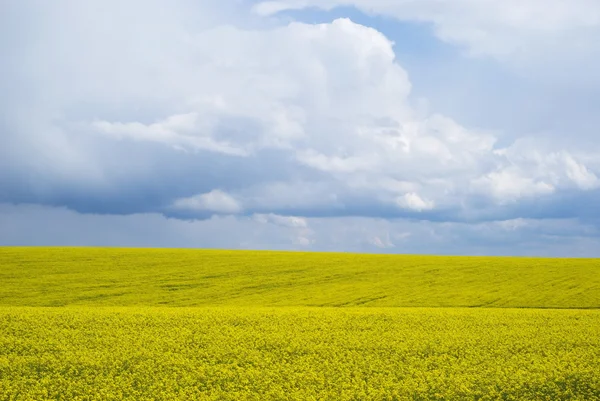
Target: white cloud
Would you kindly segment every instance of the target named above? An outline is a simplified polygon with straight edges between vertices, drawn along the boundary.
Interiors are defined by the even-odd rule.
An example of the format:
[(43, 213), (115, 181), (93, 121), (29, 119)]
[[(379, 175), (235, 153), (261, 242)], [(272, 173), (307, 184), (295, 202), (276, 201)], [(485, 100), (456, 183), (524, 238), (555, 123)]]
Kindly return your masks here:
[(332, 156), (328, 156), (311, 149), (309, 150), (301, 151), (297, 153), (297, 157), (300, 162), (316, 169), (327, 172), (336, 173), (349, 173), (373, 170), (377, 170), (377, 163), (379, 159), (377, 155), (372, 155), (361, 157), (352, 156), (346, 157)]
[[(557, 194), (563, 191), (590, 191), (598, 187), (597, 168), (591, 156), (584, 160), (579, 153), (539, 148), (535, 140), (497, 149), (497, 135), (485, 130), (469, 128), (441, 113), (427, 113), (412, 104), (410, 77), (396, 59), (392, 41), (375, 29), (342, 19), (318, 25), (297, 23), (256, 29), (207, 22), (196, 28), (193, 16), (203, 14), (197, 11), (188, 16), (181, 4), (162, 18), (157, 2), (137, 10), (145, 16), (138, 25), (129, 24), (135, 7), (111, 3), (119, 12), (113, 22), (109, 11), (101, 11), (96, 21), (93, 6), (61, 4), (60, 10), (27, 22), (40, 42), (35, 46), (23, 46), (8, 57), (16, 66), (15, 87), (23, 88), (6, 102), (15, 113), (7, 113), (9, 145), (2, 149), (2, 172), (18, 172), (2, 183), (23, 183), (17, 190), (3, 191), (13, 197), (9, 201), (26, 199), (95, 211), (85, 203), (107, 198), (103, 204), (116, 204), (110, 213), (128, 201), (133, 193), (145, 202), (144, 193), (156, 197), (141, 209), (167, 213), (174, 211), (261, 214), (267, 223), (259, 229), (269, 230), (270, 225), (290, 229), (298, 244), (314, 241), (304, 216), (324, 215), (374, 215), (387, 206), (389, 213), (460, 209), (475, 196), (496, 204), (518, 202), (524, 198)], [(410, 2), (423, 18), (433, 9)], [(361, 235), (361, 244), (381, 235), (381, 231)], [(66, 10), (74, 16), (66, 21), (58, 16)], [(474, 2), (463, 2), (467, 10), (478, 9)], [(218, 190), (206, 193), (207, 188), (227, 188), (229, 194)], [(263, 6), (263, 15), (277, 5)], [(386, 3), (391, 10), (401, 3)], [(373, 10), (384, 3), (373, 1)], [(136, 207), (127, 205), (125, 214)], [(171, 152), (173, 148), (192, 152)], [(299, 217), (272, 217), (291, 214)], [(449, 2), (443, 7), (453, 10)]]
[(221, 141), (217, 141), (210, 137), (210, 131), (204, 127), (198, 126), (198, 114), (193, 112), (188, 114), (178, 115), (173, 115), (162, 121), (150, 124), (142, 124), (138, 122), (127, 123), (100, 121), (91, 122), (91, 126), (98, 132), (118, 138), (128, 138), (139, 141), (146, 141), (162, 143), (173, 146), (176, 149), (198, 149), (239, 156), (243, 156), (247, 155), (247, 151), (240, 147), (233, 146), (227, 142)]
[(391, 16), (400, 20), (424, 22), (432, 24), (437, 37), (448, 42), (466, 46), (471, 53), (490, 55), (501, 59), (512, 58), (525, 58), (537, 54), (546, 52), (558, 46), (564, 50), (570, 47), (580, 52), (594, 50), (595, 38), (600, 29), (600, 3), (594, 0), (456, 0), (450, 1), (428, 0), (411, 1), (369, 0), (279, 0), (262, 2), (253, 7), (256, 13), (263, 16), (275, 14), (282, 11), (312, 7), (331, 9), (337, 6), (354, 6), (368, 13)]
[(391, 241), (389, 237), (389, 233), (388, 233), (384, 236), (375, 236), (369, 239), (368, 242), (374, 246), (378, 248), (384, 249), (389, 248), (394, 248), (395, 246)]
[(270, 213), (268, 214), (254, 214), (252, 217), (255, 222), (261, 225), (274, 226), (287, 229), (288, 233), (285, 235), (293, 245), (303, 248), (309, 247), (315, 243), (314, 232), (309, 226), (308, 221), (306, 218), (294, 216), (284, 216)]
[(303, 247), (307, 247), (311, 245), (313, 242), (314, 241), (310, 239), (302, 236), (299, 236), (293, 239), (293, 244), (298, 245)]
[(566, 173), (567, 177), (571, 180), (581, 189), (587, 190), (592, 189), (598, 188), (600, 185), (600, 181), (596, 175), (593, 172), (589, 171), (587, 167), (581, 163), (577, 162), (571, 155), (567, 154), (562, 154), (563, 161), (566, 166)]
[(529, 197), (539, 195), (551, 194), (556, 190), (553, 186), (543, 181), (537, 181), (531, 178), (522, 176), (517, 169), (506, 169), (496, 172), (492, 172), (482, 177), (478, 178), (473, 181), (473, 186), (477, 189), (490, 194), (502, 203), (514, 201), (524, 197)]
[(189, 211), (205, 211), (228, 214), (234, 214), (242, 211), (242, 207), (236, 199), (230, 195), (220, 190), (216, 189), (211, 192), (190, 197), (174, 200), (173, 207), (177, 209)]
[(282, 11), (293, 9), (301, 9), (307, 7), (308, 5), (306, 1), (264, 1), (254, 5), (252, 11), (261, 16), (269, 16), (278, 13)]
[(294, 216), (283, 216), (275, 214), (269, 213), (271, 214), (255, 214), (254, 217), (257, 222), (265, 224), (266, 223), (270, 223), (275, 224), (281, 226), (292, 228), (308, 228), (307, 220), (305, 218)]
[(584, 164), (576, 160), (572, 155), (565, 151), (553, 152), (543, 152), (536, 149), (536, 142), (530, 138), (520, 140), (508, 148), (495, 150), (494, 154), (498, 156), (496, 169), (476, 178), (471, 181), (471, 189), (478, 193), (490, 194), (502, 203), (517, 201), (521, 198), (551, 194), (559, 190), (593, 190), (599, 186), (600, 182), (594, 173), (590, 171)]
[(516, 218), (518, 219), (513, 219), (501, 221), (497, 222), (497, 225), (501, 228), (508, 231), (515, 231), (528, 226), (531, 223), (525, 219), (521, 218)]
[(399, 206), (403, 208), (411, 209), (419, 212), (432, 209), (435, 207), (435, 203), (429, 200), (421, 198), (418, 194), (414, 193), (407, 193), (402, 196), (398, 197), (396, 201)]

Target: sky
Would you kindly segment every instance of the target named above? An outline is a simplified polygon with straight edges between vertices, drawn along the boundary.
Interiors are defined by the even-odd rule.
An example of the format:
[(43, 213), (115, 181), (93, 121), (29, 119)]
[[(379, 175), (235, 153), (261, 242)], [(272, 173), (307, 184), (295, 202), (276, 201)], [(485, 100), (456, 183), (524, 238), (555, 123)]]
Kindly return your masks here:
[(600, 257), (600, 3), (596, 0), (217, 0), (19, 0), (0, 3), (0, 245), (66, 245), (294, 250), (436, 254)]

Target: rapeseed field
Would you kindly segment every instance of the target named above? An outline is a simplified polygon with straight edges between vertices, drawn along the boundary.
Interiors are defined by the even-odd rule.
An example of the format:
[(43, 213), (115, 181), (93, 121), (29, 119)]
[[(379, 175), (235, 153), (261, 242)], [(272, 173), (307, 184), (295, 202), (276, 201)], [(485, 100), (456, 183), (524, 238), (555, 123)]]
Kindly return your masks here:
[(272, 252), (201, 250), (86, 248), (0, 248), (0, 305), (43, 306), (85, 305), (120, 306), (203, 306), (218, 305), (241, 306), (302, 306), (437, 307), (527, 307), (550, 308), (600, 308), (600, 259), (568, 259), (375, 255), (331, 253)]
[(0, 400), (600, 400), (600, 261), (594, 259), (478, 258), (300, 253), (76, 248), (0, 248)]

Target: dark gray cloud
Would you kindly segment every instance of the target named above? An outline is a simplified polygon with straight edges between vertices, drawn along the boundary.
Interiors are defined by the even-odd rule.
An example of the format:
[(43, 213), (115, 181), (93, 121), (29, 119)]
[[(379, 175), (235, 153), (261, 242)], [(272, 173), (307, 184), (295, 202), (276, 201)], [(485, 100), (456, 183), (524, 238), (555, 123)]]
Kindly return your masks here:
[(543, 256), (567, 256), (600, 257), (600, 231), (596, 227), (570, 219), (535, 220), (520, 219), (473, 224), (344, 217), (340, 218), (304, 218), (274, 215), (232, 216), (214, 216), (205, 220), (187, 221), (167, 218), (159, 214), (136, 214), (123, 216), (88, 214), (80, 214), (67, 209), (32, 205), (14, 205), (0, 204), (0, 243), (4, 245), (39, 245), (158, 247), (244, 249), (266, 249), (393, 253)]

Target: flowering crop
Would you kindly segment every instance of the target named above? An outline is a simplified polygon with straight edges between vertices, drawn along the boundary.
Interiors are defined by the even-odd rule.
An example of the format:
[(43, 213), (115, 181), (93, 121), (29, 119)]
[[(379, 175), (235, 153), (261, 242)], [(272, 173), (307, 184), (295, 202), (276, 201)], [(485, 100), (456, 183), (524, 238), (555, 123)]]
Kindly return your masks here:
[(368, 255), (323, 253), (206, 251), (190, 250), (84, 248), (0, 248), (0, 401), (95, 400), (593, 400), (600, 400), (600, 259), (568, 259)]
[(575, 259), (377, 255), (327, 253), (275, 252), (91, 248), (0, 248), (0, 305), (43, 306), (85, 305), (94, 306), (202, 306), (219, 305), (242, 306), (285, 306), (454, 307), (458, 306), (489, 307), (600, 308), (600, 259)]
[(134, 308), (38, 308), (4, 307), (0, 309), (0, 400), (374, 400), (600, 400), (600, 314), (595, 311), (439, 308)]

